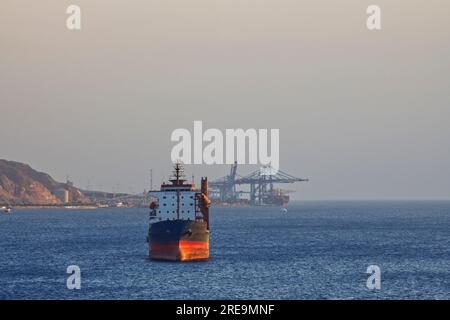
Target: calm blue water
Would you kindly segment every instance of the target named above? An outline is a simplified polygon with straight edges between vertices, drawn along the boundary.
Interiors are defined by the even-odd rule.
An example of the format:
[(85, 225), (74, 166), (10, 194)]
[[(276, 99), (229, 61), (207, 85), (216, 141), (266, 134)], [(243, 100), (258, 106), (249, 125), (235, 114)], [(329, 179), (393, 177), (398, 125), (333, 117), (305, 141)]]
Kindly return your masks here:
[[(208, 262), (184, 263), (155, 262), (147, 259), (147, 209), (51, 210), (17, 210), (11, 215), (0, 214), (0, 299), (420, 299), (450, 299), (450, 202), (292, 202), (287, 214), (282, 214), (278, 208), (212, 209), (211, 258)], [(366, 288), (366, 268), (374, 263), (381, 268), (381, 291), (372, 291)], [(82, 290), (68, 290), (66, 286), (66, 269), (68, 265), (77, 265), (81, 268)]]

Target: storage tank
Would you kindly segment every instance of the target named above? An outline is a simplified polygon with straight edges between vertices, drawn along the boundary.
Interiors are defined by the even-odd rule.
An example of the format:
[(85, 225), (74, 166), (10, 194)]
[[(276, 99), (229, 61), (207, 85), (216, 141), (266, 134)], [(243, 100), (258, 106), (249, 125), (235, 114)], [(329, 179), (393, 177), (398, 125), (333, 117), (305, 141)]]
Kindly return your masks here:
[(60, 189), (55, 190), (54, 195), (63, 203), (68, 203), (69, 201), (69, 191), (65, 189), (62, 188)]

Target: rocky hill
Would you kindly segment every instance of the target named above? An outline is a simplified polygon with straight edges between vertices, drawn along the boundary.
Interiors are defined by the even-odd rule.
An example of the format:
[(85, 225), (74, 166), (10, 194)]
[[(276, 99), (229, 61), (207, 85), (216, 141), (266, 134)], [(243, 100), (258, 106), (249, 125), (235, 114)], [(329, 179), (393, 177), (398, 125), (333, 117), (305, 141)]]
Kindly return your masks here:
[(69, 195), (69, 201), (74, 202), (86, 202), (87, 200), (81, 191), (69, 184), (57, 182), (49, 175), (32, 169), (29, 165), (17, 162), (4, 160), (0, 160), (0, 204), (19, 205), (23, 204), (34, 205), (52, 205), (64, 203), (59, 195), (62, 190), (67, 190)]

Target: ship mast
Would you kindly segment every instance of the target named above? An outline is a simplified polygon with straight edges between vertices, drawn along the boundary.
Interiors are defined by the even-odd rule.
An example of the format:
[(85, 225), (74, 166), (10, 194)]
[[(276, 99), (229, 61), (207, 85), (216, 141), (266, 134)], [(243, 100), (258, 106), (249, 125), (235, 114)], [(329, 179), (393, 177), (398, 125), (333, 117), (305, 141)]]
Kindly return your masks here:
[[(180, 162), (176, 162), (174, 166), (173, 177), (173, 179), (169, 180), (173, 183), (171, 184), (178, 186), (183, 185), (185, 179), (181, 179), (184, 177), (184, 171), (181, 163)], [(176, 190), (177, 196), (177, 205), (176, 209), (177, 219), (180, 219), (180, 190)]]
[(184, 180), (184, 170), (181, 163), (180, 162), (176, 162), (174, 166), (173, 176), (170, 180), (172, 183), (173, 184), (178, 186), (183, 185), (186, 180), (185, 178)]

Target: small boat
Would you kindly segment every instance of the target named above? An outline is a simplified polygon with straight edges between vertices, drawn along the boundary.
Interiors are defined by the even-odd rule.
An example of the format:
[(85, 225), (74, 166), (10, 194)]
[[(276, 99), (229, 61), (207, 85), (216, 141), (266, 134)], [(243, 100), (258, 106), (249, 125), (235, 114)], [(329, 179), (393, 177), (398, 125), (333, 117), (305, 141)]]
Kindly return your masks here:
[(4, 207), (4, 212), (7, 213), (11, 213), (12, 212), (12, 208), (8, 206), (9, 207)]

